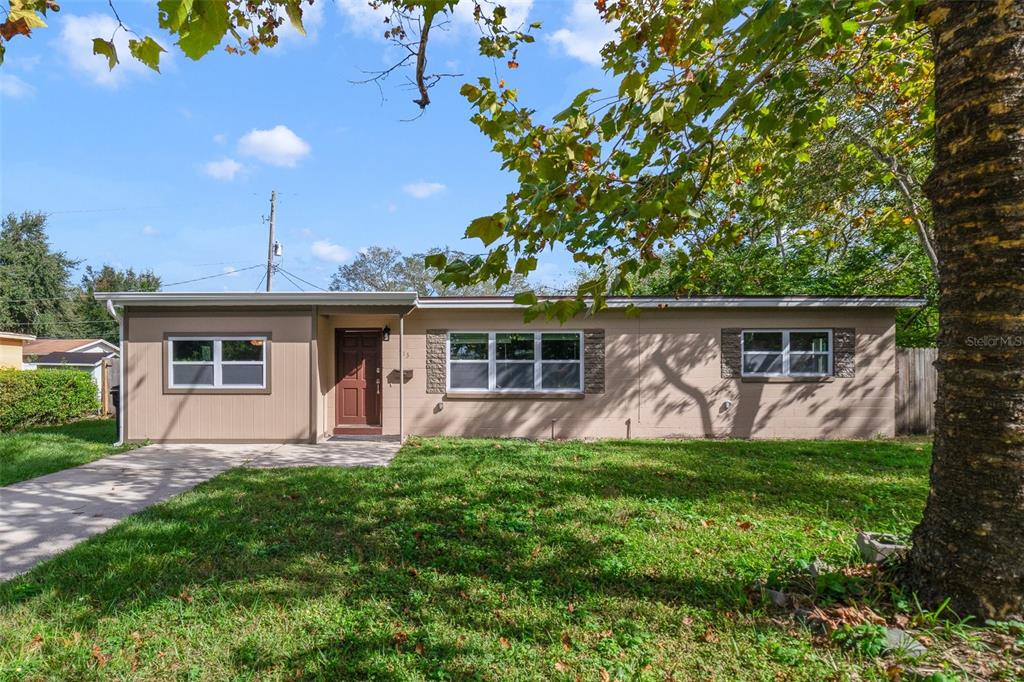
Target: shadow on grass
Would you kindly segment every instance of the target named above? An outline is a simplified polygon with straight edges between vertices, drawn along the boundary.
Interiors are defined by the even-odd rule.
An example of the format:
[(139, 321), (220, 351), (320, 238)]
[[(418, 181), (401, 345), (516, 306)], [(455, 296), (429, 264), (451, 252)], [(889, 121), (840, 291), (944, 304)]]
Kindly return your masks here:
[[(744, 588), (779, 555), (775, 533), (788, 551), (817, 551), (814, 538), (793, 539), (803, 525), (829, 520), (850, 528), (857, 522), (890, 525), (893, 506), (918, 516), (926, 493), (927, 453), (914, 444), (866, 443), (632, 442), (541, 444), (510, 441), (428, 441), (406, 448), (388, 469), (234, 470), (134, 517), (0, 588), (0, 611), (22, 604), (44, 613), (64, 611), (63, 628), (88, 631), (102, 619), (143, 613), (159, 604), (205, 590), (216, 594), (217, 608), (246, 611), (270, 603), (287, 610), (326, 596), (347, 609), (344, 626), (318, 645), (291, 652), (254, 637), (231, 643), (234, 667), (254, 671), (276, 666), (320, 674), (390, 675), (376, 666), (382, 651), (411, 656), (409, 665), (426, 674), (479, 644), (415, 632), (398, 632), (395, 620), (428, 630), (429, 623), (445, 620), (477, 632), (496, 632), (512, 641), (556, 639), (567, 618), (587, 619), (585, 607), (573, 613), (570, 606), (621, 600), (639, 613), (652, 609), (728, 611), (749, 610)], [(744, 534), (732, 527), (733, 518), (748, 518), (765, 527), (760, 535)], [(707, 530), (700, 521), (710, 514), (719, 517), (719, 526)], [(529, 619), (509, 615), (529, 608)], [(431, 656), (416, 657), (417, 644)]]

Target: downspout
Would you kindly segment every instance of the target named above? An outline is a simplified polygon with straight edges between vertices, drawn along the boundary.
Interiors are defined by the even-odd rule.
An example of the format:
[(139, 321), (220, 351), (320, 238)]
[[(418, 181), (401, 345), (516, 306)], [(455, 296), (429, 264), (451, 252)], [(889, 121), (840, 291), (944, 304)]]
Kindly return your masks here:
[(125, 396), (124, 398), (125, 384), (124, 377), (126, 357), (124, 341), (124, 321), (122, 315), (118, 314), (113, 304), (111, 299), (106, 299), (106, 309), (109, 315), (118, 322), (119, 336), (119, 383), (118, 390), (119, 401), (116, 407), (118, 418), (118, 439), (115, 445), (123, 445), (125, 441), (124, 418), (124, 410)]
[(404, 443), (405, 438), (404, 423), (404, 321), (405, 313), (400, 313), (399, 320), (399, 431), (400, 443)]

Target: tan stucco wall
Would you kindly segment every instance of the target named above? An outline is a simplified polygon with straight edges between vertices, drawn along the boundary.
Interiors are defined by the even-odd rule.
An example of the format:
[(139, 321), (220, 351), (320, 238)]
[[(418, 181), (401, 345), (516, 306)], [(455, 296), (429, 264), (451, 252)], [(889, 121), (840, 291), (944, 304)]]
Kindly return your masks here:
[[(645, 310), (639, 318), (628, 318), (621, 312), (604, 313), (595, 318), (580, 318), (561, 327), (567, 329), (602, 327), (606, 330), (606, 393), (565, 400), (463, 399), (425, 392), (425, 330), (430, 329), (498, 330), (523, 328), (521, 313), (514, 311), (417, 310), (406, 317), (405, 368), (412, 374), (405, 386), (406, 434), (497, 435), (548, 438), (555, 419), (555, 437), (625, 437), (629, 419), (631, 437), (863, 438), (894, 435), (894, 399), (895, 348), (893, 311), (868, 309), (744, 310)], [(719, 346), (722, 327), (769, 328), (802, 327), (807, 328), (852, 327), (856, 329), (856, 377), (821, 383), (757, 383), (721, 378)], [(397, 384), (384, 383), (384, 432), (398, 433)], [(384, 350), (384, 375), (397, 371), (397, 324), (389, 319), (394, 334)], [(526, 329), (560, 329), (558, 322), (537, 321)], [(333, 404), (329, 395), (325, 411), (325, 427), (332, 426)], [(322, 322), (321, 329), (343, 323), (340, 319)], [(333, 371), (333, 344), (330, 363)]]
[(22, 369), (23, 355), (22, 349), (23, 341), (16, 339), (10, 339), (0, 338), (0, 368), (7, 368)]
[[(220, 310), (175, 313), (159, 312), (148, 313), (130, 310), (126, 317), (126, 340), (122, 352), (125, 369), (125, 435), (130, 440), (211, 442), (222, 441), (309, 441), (313, 435), (310, 431), (310, 356), (312, 332), (312, 311), (233, 312)], [(270, 333), (271, 394), (166, 394), (163, 389), (163, 339), (168, 332), (190, 334)]]

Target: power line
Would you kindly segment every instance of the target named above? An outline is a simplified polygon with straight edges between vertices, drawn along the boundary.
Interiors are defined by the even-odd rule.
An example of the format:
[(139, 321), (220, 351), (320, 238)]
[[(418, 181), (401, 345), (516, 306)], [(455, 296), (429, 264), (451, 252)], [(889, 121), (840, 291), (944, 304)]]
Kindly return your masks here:
[(162, 284), (161, 288), (180, 285), (220, 277), (232, 275), (241, 272), (257, 268), (262, 268), (264, 264), (257, 264), (248, 267), (236, 269), (229, 271), (191, 279), (182, 281), (165, 284)]
[(306, 280), (299, 276), (286, 270), (279, 265), (278, 268), (282, 273), (285, 273), (314, 288), (323, 291), (329, 291), (322, 287)]
[(286, 271), (278, 267), (274, 269), (283, 276), (291, 283), (300, 291), (305, 291), (303, 287), (296, 282)]

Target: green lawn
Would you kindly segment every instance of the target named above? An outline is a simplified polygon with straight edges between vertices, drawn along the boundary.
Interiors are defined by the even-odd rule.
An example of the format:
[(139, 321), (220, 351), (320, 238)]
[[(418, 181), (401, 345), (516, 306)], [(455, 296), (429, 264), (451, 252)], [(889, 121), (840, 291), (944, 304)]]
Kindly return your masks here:
[(37, 427), (15, 432), (0, 433), (0, 486), (6, 485), (86, 463), (113, 453), (123, 451), (131, 447), (117, 447), (113, 445), (116, 438), (116, 422), (111, 419), (99, 420), (84, 420), (60, 426)]
[(836, 564), (854, 563), (853, 540), (857, 527), (906, 534), (919, 519), (927, 491), (928, 445), (912, 442), (662, 442), (547, 443), (439, 440), (412, 441), (387, 469), (234, 470), (134, 517), (0, 588), (0, 675), (20, 679), (321, 679), (807, 679), (884, 678), (882, 664), (816, 638), (804, 627), (748, 597), (747, 586), (781, 566), (818, 556)]

